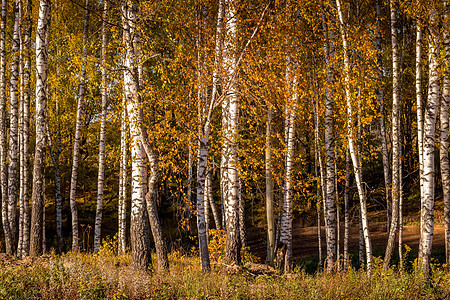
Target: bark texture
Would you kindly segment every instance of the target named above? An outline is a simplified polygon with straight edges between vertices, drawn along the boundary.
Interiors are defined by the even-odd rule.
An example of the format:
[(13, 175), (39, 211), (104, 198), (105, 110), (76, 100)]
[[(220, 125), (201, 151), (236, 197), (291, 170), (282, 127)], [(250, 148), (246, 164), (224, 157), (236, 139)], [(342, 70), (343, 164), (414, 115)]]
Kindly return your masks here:
[(35, 114), (36, 126), (36, 141), (33, 174), (32, 203), (31, 229), (30, 244), (30, 256), (40, 256), (43, 252), (43, 230), (44, 226), (43, 214), (45, 202), (44, 201), (45, 175), (44, 171), (45, 164), (46, 108), (48, 96), (47, 95), (47, 70), (48, 52), (47, 50), (48, 44), (46, 40), (48, 28), (50, 4), (47, 0), (40, 0), (36, 39), (36, 110)]

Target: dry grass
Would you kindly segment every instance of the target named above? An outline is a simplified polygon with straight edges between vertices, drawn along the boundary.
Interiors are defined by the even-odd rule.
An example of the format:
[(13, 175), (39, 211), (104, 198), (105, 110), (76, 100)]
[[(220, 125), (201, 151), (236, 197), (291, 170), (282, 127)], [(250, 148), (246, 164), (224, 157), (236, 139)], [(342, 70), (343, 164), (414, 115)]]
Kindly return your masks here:
[[(7, 299), (225, 299), (443, 299), (450, 298), (450, 275), (445, 266), (434, 266), (434, 272), (431, 281), (425, 282), (418, 272), (402, 272), (391, 270), (386, 274), (381, 272), (380, 267), (376, 266), (374, 274), (369, 277), (362, 271), (350, 269), (346, 272), (330, 274), (320, 272), (310, 276), (300, 269), (296, 269), (292, 274), (283, 275), (268, 267), (257, 263), (248, 263), (243, 267), (231, 267), (219, 262), (213, 263), (211, 273), (204, 273), (200, 271), (198, 256), (193, 253), (185, 255), (178, 251), (170, 254), (170, 271), (162, 273), (137, 271), (132, 268), (130, 255), (115, 256), (114, 241), (107, 241), (99, 254), (70, 253), (62, 256), (52, 255), (34, 260), (28, 259), (23, 261), (0, 257), (0, 299)], [(156, 267), (156, 258), (152, 267)]]

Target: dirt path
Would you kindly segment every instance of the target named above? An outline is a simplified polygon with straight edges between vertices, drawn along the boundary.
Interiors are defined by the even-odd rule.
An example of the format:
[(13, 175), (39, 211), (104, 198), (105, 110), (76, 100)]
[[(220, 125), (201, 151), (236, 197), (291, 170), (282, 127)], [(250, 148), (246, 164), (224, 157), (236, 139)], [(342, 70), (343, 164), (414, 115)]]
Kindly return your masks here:
[[(318, 249), (317, 226), (303, 227), (294, 227), (293, 232), (293, 259), (301, 259), (305, 258), (318, 257)], [(379, 252), (383, 253), (387, 242), (386, 223), (383, 222), (369, 224), (369, 230), (371, 237), (373, 249)], [(266, 257), (266, 234), (263, 228), (256, 228), (250, 232), (249, 245), (252, 252), (264, 261)], [(411, 225), (403, 225), (403, 243), (411, 247), (413, 253), (418, 251), (418, 246), (420, 235), (420, 226), (418, 222)], [(444, 228), (443, 224), (435, 224), (433, 240), (433, 249), (444, 248)], [(350, 239), (349, 243), (350, 251), (357, 251), (358, 247), (359, 233), (357, 224), (351, 224), (350, 229)], [(324, 254), (326, 253), (325, 232), (323, 226), (321, 232), (322, 242), (322, 250)], [(343, 233), (344, 229), (342, 225), (341, 230), (341, 253), (343, 248)]]

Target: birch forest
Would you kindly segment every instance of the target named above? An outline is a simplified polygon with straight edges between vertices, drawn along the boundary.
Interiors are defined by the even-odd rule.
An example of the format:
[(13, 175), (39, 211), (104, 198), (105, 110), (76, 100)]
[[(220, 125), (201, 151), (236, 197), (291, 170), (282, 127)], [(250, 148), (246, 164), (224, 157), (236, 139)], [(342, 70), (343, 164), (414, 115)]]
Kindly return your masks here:
[(2, 0), (0, 27), (0, 299), (444, 299), (450, 296), (450, 195), (449, 130), (450, 74), (450, 3), (446, 0), (263, 0), (158, 0)]

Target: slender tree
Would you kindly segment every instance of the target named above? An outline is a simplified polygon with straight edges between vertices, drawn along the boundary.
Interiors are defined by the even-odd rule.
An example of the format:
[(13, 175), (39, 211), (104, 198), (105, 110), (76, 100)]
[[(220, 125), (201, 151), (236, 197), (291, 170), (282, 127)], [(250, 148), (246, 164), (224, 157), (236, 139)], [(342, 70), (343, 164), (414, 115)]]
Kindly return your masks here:
[(48, 25), (50, 14), (50, 3), (46, 0), (40, 0), (36, 39), (36, 108), (35, 112), (36, 128), (36, 141), (33, 174), (32, 203), (31, 229), (30, 244), (30, 256), (40, 256), (43, 251), (43, 234), (44, 222), (43, 218), (44, 202), (44, 183), (45, 149), (46, 143), (45, 139), (46, 133), (46, 117), (47, 93), (47, 74), (48, 48), (47, 37)]
[(434, 224), (434, 207), (435, 177), (434, 154), (436, 121), (439, 103), (439, 96), (440, 80), (438, 72), (439, 62), (439, 35), (437, 27), (437, 13), (434, 9), (430, 9), (430, 15), (431, 23), (429, 27), (428, 38), (428, 48), (429, 46), (428, 61), (429, 67), (427, 104), (424, 122), (423, 143), (423, 172), (422, 176), (423, 186), (422, 212), (421, 241), (421, 249), (420, 264), (422, 273), (426, 276), (430, 275), (431, 252)]
[(327, 270), (333, 270), (336, 257), (336, 213), (335, 200), (334, 157), (333, 117), (333, 112), (334, 100), (332, 94), (332, 87), (334, 75), (334, 57), (333, 34), (328, 27), (328, 22), (327, 11), (322, 11), (322, 25), (324, 37), (324, 53), (326, 68), (326, 77), (327, 81), (325, 93), (325, 141), (326, 163), (326, 180), (325, 184), (326, 190), (326, 196), (324, 199), (324, 205), (326, 233), (327, 253), (327, 257), (326, 266)]
[(367, 272), (370, 274), (372, 270), (372, 250), (367, 217), (367, 208), (364, 188), (362, 185), (362, 172), (360, 164), (361, 158), (353, 139), (353, 124), (352, 120), (353, 110), (350, 98), (350, 66), (348, 50), (348, 45), (346, 24), (344, 21), (340, 0), (336, 0), (340, 29), (343, 47), (344, 65), (345, 96), (347, 108), (348, 139), (349, 149), (353, 165), (353, 170), (358, 191), (359, 201), (360, 199), (361, 221), (364, 239), (367, 263)]
[(98, 183), (97, 194), (97, 204), (95, 224), (94, 247), (94, 253), (99, 251), (101, 239), (101, 231), (103, 198), (104, 180), (105, 158), (106, 113), (107, 99), (107, 81), (106, 58), (107, 36), (107, 31), (106, 27), (108, 8), (108, 1), (104, 0), (104, 3), (102, 19), (102, 36), (101, 59), (102, 87), (102, 102), (100, 134), (99, 149)]
[(75, 129), (75, 136), (73, 148), (72, 170), (71, 174), (70, 191), (69, 197), (72, 219), (72, 251), (75, 252), (79, 251), (78, 243), (79, 238), (78, 233), (78, 212), (76, 200), (76, 191), (78, 175), (78, 170), (81, 133), (81, 126), (82, 110), (85, 93), (86, 69), (87, 45), (89, 14), (89, 0), (85, 0), (85, 14), (83, 30), (83, 39), (82, 62), (80, 73), (80, 80), (77, 97), (77, 109)]
[(391, 29), (393, 74), (393, 92), (392, 115), (392, 151), (393, 155), (392, 160), (392, 215), (389, 236), (384, 259), (383, 268), (384, 272), (388, 269), (395, 245), (395, 240), (398, 228), (398, 214), (400, 190), (399, 177), (400, 155), (400, 111), (401, 107), (400, 98), (400, 93), (399, 60), (396, 21), (397, 10), (395, 6), (394, 0), (390, 0)]
[[(444, 65), (443, 88), (441, 100), (440, 117), (440, 160), (442, 183), (443, 190), (444, 212), (445, 234), (446, 264), (450, 264), (450, 178), (449, 155), (448, 151), (449, 143), (449, 113), (450, 91), (450, 30), (448, 27), (444, 27), (444, 52), (445, 54)], [(450, 7), (448, 1), (444, 0), (443, 2), (445, 10), (444, 16), (445, 24), (449, 24), (450, 20)]]

